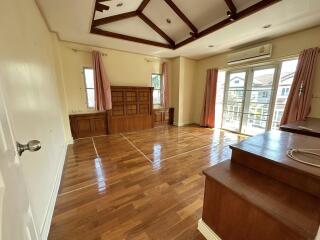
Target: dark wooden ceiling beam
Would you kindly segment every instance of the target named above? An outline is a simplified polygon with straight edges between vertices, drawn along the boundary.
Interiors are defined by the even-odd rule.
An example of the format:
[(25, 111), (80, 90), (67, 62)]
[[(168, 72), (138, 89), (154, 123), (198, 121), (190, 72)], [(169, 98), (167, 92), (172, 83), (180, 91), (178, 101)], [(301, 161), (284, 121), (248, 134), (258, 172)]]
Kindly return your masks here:
[(197, 35), (198, 31), (196, 27), (194, 25), (186, 16), (175, 4), (172, 0), (165, 0), (165, 1), (171, 8), (182, 20), (183, 21), (187, 24), (192, 31), (194, 35)]
[(100, 29), (92, 27), (91, 29), (91, 33), (105, 36), (109, 37), (116, 38), (124, 40), (136, 42), (155, 46), (160, 47), (172, 49), (172, 46), (168, 44), (163, 43), (149, 40), (135, 37), (131, 36), (123, 35), (124, 34), (115, 33)]
[[(204, 30), (198, 33), (198, 38), (200, 38), (207, 35), (212, 33), (233, 23), (239, 20), (249, 16), (259, 11), (263, 10), (263, 9), (281, 1), (283, 0), (261, 0), (261, 1), (247, 8), (242, 11), (235, 14), (232, 21), (231, 22), (230, 18), (223, 20), (220, 22), (211, 26)], [(179, 43), (177, 43), (175, 47), (176, 49), (181, 47), (189, 43), (194, 41), (195, 39), (194, 37), (190, 37)]]
[(172, 48), (176, 47), (175, 46), (175, 42), (164, 32), (156, 25), (146, 16), (142, 13), (138, 13), (138, 16), (147, 24), (155, 31), (161, 36), (169, 43)]
[[(255, 13), (263, 9), (283, 0), (263, 0), (237, 13), (237, 12), (230, 17), (218, 23), (213, 25), (202, 31), (198, 33), (198, 31), (188, 19), (172, 1), (173, 0), (165, 0), (166, 2), (186, 24), (189, 21), (188, 26), (192, 29), (193, 33), (192, 36), (177, 44), (171, 42), (170, 38), (158, 27), (149, 19), (142, 13), (143, 9), (146, 7), (150, 0), (143, 0), (137, 11), (130, 12), (92, 21), (91, 33), (97, 34), (120, 39), (151, 45), (161, 47), (172, 49), (176, 49), (181, 47), (197, 39), (212, 33), (222, 28), (227, 26), (232, 23)], [(167, 40), (169, 44), (148, 40), (116, 33), (111, 32), (96, 28), (98, 26), (112, 22), (132, 17), (138, 16), (157, 32), (165, 39)], [(97, 0), (97, 2), (102, 2), (102, 0)], [(234, 10), (230, 10), (230, 12)]]
[(106, 10), (109, 10), (110, 7), (103, 4), (97, 2), (95, 6), (95, 10), (98, 11), (102, 12)]
[(112, 16), (99, 19), (93, 20), (92, 25), (93, 27), (102, 25), (117, 21), (133, 17), (137, 16), (137, 12), (135, 11), (131, 11), (133, 12), (129, 12)]
[(142, 2), (136, 11), (140, 13), (144, 12), (143, 11), (150, 1), (151, 0), (143, 0)]
[(237, 10), (236, 6), (235, 5), (232, 0), (225, 0), (225, 1), (227, 5), (230, 10), (230, 11), (233, 15), (236, 14)]

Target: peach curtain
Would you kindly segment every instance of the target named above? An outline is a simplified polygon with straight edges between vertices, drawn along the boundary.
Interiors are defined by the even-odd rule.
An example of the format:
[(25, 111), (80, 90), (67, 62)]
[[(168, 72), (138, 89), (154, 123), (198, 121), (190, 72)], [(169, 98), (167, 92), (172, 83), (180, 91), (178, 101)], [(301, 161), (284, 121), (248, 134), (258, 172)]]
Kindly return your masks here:
[(206, 84), (205, 91), (203, 106), (203, 107), (200, 124), (203, 127), (207, 127), (214, 128), (215, 109), (216, 99), (216, 93), (218, 74), (218, 70), (216, 69), (208, 69), (207, 72)]
[(105, 71), (104, 65), (102, 60), (101, 53), (93, 50), (92, 54), (93, 68), (94, 72), (95, 100), (95, 109), (99, 111), (103, 111), (112, 109), (111, 93), (110, 84), (109, 80)]
[(313, 48), (305, 50), (300, 54), (297, 68), (292, 85), (285, 108), (281, 121), (281, 125), (296, 121), (305, 120), (309, 114), (311, 109), (312, 91), (317, 59), (320, 49), (318, 48)]
[(168, 71), (168, 65), (167, 63), (163, 63), (162, 66), (162, 86), (163, 92), (162, 103), (163, 107), (169, 107), (169, 88)]

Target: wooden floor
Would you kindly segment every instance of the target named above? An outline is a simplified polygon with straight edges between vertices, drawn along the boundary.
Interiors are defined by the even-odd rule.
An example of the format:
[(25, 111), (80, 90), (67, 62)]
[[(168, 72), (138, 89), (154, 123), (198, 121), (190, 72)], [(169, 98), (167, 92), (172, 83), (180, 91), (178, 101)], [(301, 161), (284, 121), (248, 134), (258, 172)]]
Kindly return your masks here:
[(172, 239), (190, 240), (197, 239), (204, 239), (197, 230), (197, 221), (201, 218), (202, 210), (204, 186), (204, 176), (201, 171), (219, 162), (230, 158), (230, 152), (229, 145), (244, 139), (244, 137), (224, 131), (201, 128), (193, 126), (185, 127), (162, 127), (141, 131), (116, 135), (103, 136), (78, 140), (69, 147), (59, 195), (57, 200), (50, 232), (49, 239), (61, 240), (68, 239), (91, 240), (96, 239), (107, 240), (128, 239), (132, 240), (153, 239), (167, 240)]

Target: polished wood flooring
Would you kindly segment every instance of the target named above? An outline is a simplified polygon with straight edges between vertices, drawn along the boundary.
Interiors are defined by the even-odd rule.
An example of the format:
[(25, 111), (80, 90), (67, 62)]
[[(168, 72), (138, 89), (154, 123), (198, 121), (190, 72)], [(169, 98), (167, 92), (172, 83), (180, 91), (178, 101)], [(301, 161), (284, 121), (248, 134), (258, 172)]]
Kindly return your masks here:
[(236, 143), (245, 138), (242, 136), (224, 131), (201, 128), (194, 126), (184, 127), (160, 127), (147, 130), (121, 134), (82, 139), (69, 146), (64, 172), (52, 222), (49, 239), (62, 240), (68, 239), (95, 240), (115, 240), (119, 239), (142, 240), (152, 239), (159, 240), (179, 239), (183, 240), (204, 239), (197, 230), (197, 221), (201, 218), (202, 210), (204, 186), (204, 176), (201, 172), (208, 167), (230, 158), (231, 152), (228, 145)]

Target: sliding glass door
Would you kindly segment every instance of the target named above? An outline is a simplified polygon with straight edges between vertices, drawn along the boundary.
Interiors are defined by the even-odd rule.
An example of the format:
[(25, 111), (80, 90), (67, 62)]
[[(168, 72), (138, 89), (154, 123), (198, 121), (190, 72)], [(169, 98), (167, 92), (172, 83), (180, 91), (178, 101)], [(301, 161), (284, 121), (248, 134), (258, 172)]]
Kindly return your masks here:
[(225, 92), (223, 112), (223, 116), (222, 127), (231, 131), (240, 132), (243, 113), (245, 93), (247, 77), (247, 71), (239, 71), (237, 72), (231, 72), (227, 74), (227, 79), (225, 87)]
[(250, 135), (254, 135), (266, 131), (270, 126), (269, 121), (271, 118), (272, 112), (273, 98), (275, 90), (275, 83), (277, 66), (263, 66), (265, 67), (254, 68), (250, 68), (238, 71), (228, 73), (226, 80), (225, 95), (222, 128), (236, 132)]
[(270, 111), (272, 103), (272, 97), (274, 93), (274, 83), (276, 68), (274, 67), (264, 67), (266, 68), (252, 69), (248, 83), (246, 93), (246, 98), (244, 111), (241, 132), (242, 133), (250, 135), (254, 135), (265, 132), (268, 127), (268, 124), (271, 113)]

